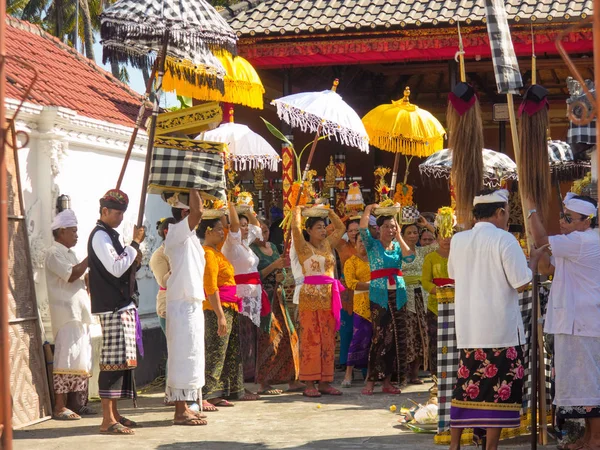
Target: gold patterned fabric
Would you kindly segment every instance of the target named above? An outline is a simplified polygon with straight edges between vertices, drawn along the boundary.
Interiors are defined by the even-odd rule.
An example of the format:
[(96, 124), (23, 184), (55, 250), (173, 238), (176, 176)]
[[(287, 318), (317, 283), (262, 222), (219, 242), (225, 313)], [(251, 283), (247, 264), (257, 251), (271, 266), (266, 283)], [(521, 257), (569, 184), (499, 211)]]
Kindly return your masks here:
[(354, 291), (353, 308), (353, 312), (359, 315), (363, 318), (370, 321), (371, 317), (369, 294), (368, 290), (366, 291), (356, 291), (356, 287), (359, 282), (369, 282), (371, 271), (368, 261), (364, 261), (357, 256), (351, 256), (346, 262), (344, 266), (344, 275), (347, 287)]

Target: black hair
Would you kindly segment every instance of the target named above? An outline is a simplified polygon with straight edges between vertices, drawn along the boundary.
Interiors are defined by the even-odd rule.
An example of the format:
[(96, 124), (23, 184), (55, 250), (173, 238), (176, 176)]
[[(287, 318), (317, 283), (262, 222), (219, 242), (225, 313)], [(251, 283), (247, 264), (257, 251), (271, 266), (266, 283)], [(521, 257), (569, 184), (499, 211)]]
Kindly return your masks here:
[[(575, 199), (585, 201), (592, 204), (596, 209), (598, 208), (598, 204), (596, 200), (593, 198), (589, 196), (583, 195), (577, 195), (572, 198)], [(597, 224), (597, 217), (594, 217), (590, 219), (591, 224), (590, 227), (592, 228), (596, 228)], [(587, 216), (583, 215), (581, 215), (582, 220), (584, 220), (588, 218)]]
[(419, 239), (427, 232), (431, 233), (434, 237), (437, 237), (437, 229), (433, 232), (427, 228), (425, 226), (424, 228), (420, 230), (419, 235)]
[(60, 227), (59, 229), (56, 229), (52, 230), (52, 234), (55, 240), (58, 239), (60, 231)]
[(165, 232), (170, 224), (174, 224), (178, 222), (177, 221), (174, 217), (170, 217), (165, 219), (157, 221), (157, 231), (159, 236), (164, 240), (166, 236), (165, 237)]
[(197, 235), (200, 239), (204, 239), (206, 235), (208, 228), (213, 228), (217, 225), (216, 224), (220, 222), (220, 218), (214, 218), (216, 219), (202, 220), (200, 224), (197, 229)]
[(378, 227), (380, 227), (387, 221), (392, 220), (395, 218), (392, 216), (380, 216), (376, 219), (376, 223)]
[[(496, 202), (494, 203), (481, 203), (474, 206), (472, 211), (474, 219), (479, 220), (491, 218), (495, 214), (497, 210), (502, 208), (506, 208), (507, 204), (506, 202)], [(493, 189), (485, 189), (478, 194), (480, 196), (489, 195), (497, 191)]]
[(173, 218), (178, 222), (182, 220), (183, 218), (183, 209), (172, 207), (171, 210)]
[(404, 224), (401, 229), (401, 233), (403, 236), (408, 229), (408, 228), (413, 227), (413, 226), (417, 228), (417, 232), (419, 233), (419, 239), (420, 237), (419, 228), (416, 223), (411, 223), (409, 224)]
[(346, 225), (346, 230), (348, 230), (351, 224), (360, 224), (360, 221), (357, 219), (352, 219), (354, 220), (349, 220)]
[(326, 227), (327, 223), (324, 218), (318, 217), (310, 217), (306, 220), (305, 224), (305, 228), (303, 231), (303, 235), (307, 243), (310, 239), (310, 237), (307, 231), (308, 229), (312, 229), (318, 222), (322, 222)]
[(244, 219), (248, 222), (249, 222), (249, 220), (247, 216), (243, 214), (240, 214), (238, 217), (238, 218), (240, 222), (243, 218)]

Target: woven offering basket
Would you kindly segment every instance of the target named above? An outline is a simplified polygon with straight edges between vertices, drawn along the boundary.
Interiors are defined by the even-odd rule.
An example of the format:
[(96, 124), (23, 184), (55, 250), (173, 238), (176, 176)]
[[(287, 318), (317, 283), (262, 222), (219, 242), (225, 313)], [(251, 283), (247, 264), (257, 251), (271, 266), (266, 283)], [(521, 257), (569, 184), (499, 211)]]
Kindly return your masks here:
[(203, 219), (208, 220), (220, 218), (224, 216), (226, 212), (226, 209), (204, 209), (204, 211), (202, 217)]
[(380, 207), (374, 208), (373, 213), (376, 217), (383, 216), (393, 216), (395, 217), (401, 211), (400, 207), (393, 206), (391, 207)]
[(307, 208), (302, 210), (302, 216), (311, 218), (327, 218), (329, 214), (330, 209), (328, 208), (314, 207), (310, 208)]

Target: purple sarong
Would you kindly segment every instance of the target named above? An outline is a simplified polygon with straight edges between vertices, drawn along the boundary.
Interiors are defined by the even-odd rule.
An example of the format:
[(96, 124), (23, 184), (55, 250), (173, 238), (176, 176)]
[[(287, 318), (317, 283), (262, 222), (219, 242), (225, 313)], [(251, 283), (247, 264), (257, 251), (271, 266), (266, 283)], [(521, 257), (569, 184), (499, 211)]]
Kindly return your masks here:
[(367, 367), (368, 363), (368, 359), (372, 336), (372, 326), (371, 322), (365, 319), (358, 314), (354, 313), (353, 316), (353, 335), (348, 352), (347, 365), (359, 368)]

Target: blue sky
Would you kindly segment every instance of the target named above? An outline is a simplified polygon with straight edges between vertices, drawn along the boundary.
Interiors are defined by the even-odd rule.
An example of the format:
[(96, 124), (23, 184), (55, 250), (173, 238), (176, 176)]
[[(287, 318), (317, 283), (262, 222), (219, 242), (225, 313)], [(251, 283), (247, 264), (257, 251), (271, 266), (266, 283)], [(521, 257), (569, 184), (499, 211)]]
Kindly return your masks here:
[[(141, 71), (130, 66), (127, 66), (130, 80), (129, 86), (133, 89), (141, 94), (145, 93), (145, 87), (143, 77)], [(96, 63), (104, 69), (111, 73), (110, 64), (102, 64), (102, 46), (99, 41), (101, 36), (97, 35), (96, 37), (96, 42), (94, 45), (94, 54), (96, 58)], [(178, 105), (178, 103), (175, 95), (171, 93), (161, 96), (161, 107), (168, 107)]]

